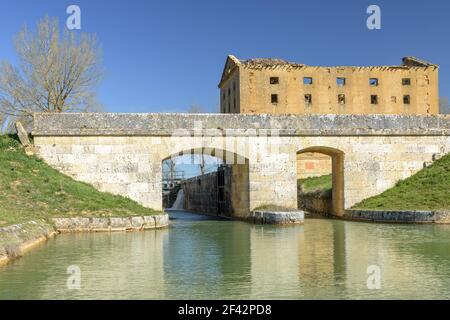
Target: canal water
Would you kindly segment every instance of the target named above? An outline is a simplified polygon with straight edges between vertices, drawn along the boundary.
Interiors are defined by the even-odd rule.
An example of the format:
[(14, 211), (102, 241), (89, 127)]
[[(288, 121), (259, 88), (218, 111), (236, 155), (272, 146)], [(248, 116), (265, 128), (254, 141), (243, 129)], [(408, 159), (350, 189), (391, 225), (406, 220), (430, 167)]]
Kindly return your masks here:
[[(215, 219), (184, 212), (171, 212), (171, 225), (170, 229), (123, 233), (69, 234), (61, 235), (32, 250), (22, 258), (0, 268), (0, 299), (379, 299), (450, 299), (450, 226), (426, 225), (394, 225), (361, 223), (318, 219), (308, 219), (303, 226), (278, 227), (254, 225), (242, 222)], [(377, 287), (377, 270), (380, 271), (380, 289), (368, 289)], [(66, 272), (75, 269), (75, 275)]]

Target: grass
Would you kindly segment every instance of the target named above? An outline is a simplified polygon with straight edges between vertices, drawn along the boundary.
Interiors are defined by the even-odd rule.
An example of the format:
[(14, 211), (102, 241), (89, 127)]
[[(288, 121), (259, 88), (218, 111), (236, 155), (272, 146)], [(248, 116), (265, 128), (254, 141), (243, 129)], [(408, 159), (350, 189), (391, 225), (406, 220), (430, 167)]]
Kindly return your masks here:
[(400, 181), (392, 188), (379, 195), (364, 200), (353, 207), (355, 209), (386, 210), (442, 210), (446, 211), (450, 210), (450, 153), (435, 162), (430, 166), (420, 171), (414, 175), (404, 180)]
[(315, 192), (317, 191), (326, 192), (330, 192), (332, 188), (332, 176), (330, 173), (329, 175), (325, 175), (316, 177), (311, 177), (303, 179), (298, 179), (297, 184), (299, 189), (300, 188), (305, 193)]
[(47, 220), (52, 217), (65, 217), (82, 216), (86, 217), (129, 216), (158, 214), (159, 212), (144, 207), (132, 200), (124, 197), (98, 191), (92, 186), (86, 183), (78, 182), (54, 169), (35, 156), (29, 156), (25, 154), (21, 145), (14, 136), (0, 135), (0, 226), (18, 223), (36, 219), (43, 219)]

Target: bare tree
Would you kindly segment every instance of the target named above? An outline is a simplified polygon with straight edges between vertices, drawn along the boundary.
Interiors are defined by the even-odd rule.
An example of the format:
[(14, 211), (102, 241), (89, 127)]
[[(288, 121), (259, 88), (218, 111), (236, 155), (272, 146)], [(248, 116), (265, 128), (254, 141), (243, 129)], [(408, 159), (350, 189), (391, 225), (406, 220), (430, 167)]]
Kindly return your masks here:
[(200, 106), (196, 105), (193, 105), (189, 106), (189, 107), (187, 112), (190, 113), (203, 113), (205, 112), (203, 108)]
[(163, 172), (166, 179), (172, 181), (175, 179), (176, 169), (176, 164), (174, 160), (172, 159), (168, 159), (164, 161), (163, 162)]
[(450, 106), (449, 101), (447, 97), (440, 97), (439, 100), (439, 112), (442, 114), (450, 114)]
[(100, 59), (101, 55), (95, 37), (84, 34), (79, 34), (65, 30), (61, 36), (58, 26), (58, 20), (47, 17), (38, 22), (36, 33), (31, 32), (25, 27), (15, 38), (14, 44), (19, 60), (19, 65), (16, 67), (5, 61), (0, 65), (0, 112), (9, 123), (19, 120), (30, 119), (33, 112), (59, 112), (90, 111), (99, 107), (95, 102), (95, 94), (94, 89), (101, 77), (102, 72)]

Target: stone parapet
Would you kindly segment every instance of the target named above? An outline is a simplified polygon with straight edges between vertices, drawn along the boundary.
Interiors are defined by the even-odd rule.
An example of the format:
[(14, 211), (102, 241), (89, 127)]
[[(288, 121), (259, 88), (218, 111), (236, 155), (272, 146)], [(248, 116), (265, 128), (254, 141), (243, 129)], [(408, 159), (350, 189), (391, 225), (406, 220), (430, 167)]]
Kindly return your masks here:
[(139, 114), (127, 113), (34, 113), (33, 136), (178, 136), (194, 135), (211, 136), (236, 136), (273, 135), (275, 130), (277, 136), (349, 136), (380, 135), (387, 136), (424, 135), (436, 136), (450, 135), (450, 116), (440, 115), (429, 116), (409, 115), (269, 115), (231, 114), (191, 114), (175, 113), (171, 114), (157, 113), (143, 113)]

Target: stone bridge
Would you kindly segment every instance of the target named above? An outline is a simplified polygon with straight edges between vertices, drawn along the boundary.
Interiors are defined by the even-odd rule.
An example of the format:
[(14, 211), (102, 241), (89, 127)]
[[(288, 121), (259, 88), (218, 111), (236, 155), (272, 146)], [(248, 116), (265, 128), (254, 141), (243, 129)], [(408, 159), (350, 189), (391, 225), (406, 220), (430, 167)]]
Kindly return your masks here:
[(437, 157), (450, 152), (450, 116), (402, 116), (374, 115), (368, 116), (334, 115), (306, 116), (289, 115), (283, 116), (228, 114), (121, 114), (103, 113), (93, 114), (81, 113), (45, 114), (39, 113), (34, 115), (33, 135), (39, 154), (47, 163), (78, 180), (92, 184), (99, 190), (127, 196), (145, 206), (158, 210), (162, 210), (162, 161), (176, 155), (194, 153), (203, 153), (222, 158), (227, 163), (236, 167), (237, 188), (233, 196), (233, 215), (244, 219), (252, 210), (265, 205), (275, 205), (291, 208), (297, 208), (297, 179), (296, 164), (297, 154), (305, 152), (318, 152), (331, 156), (333, 176), (333, 214), (342, 216), (346, 210), (364, 199), (378, 194), (395, 185), (398, 180), (411, 176)]

